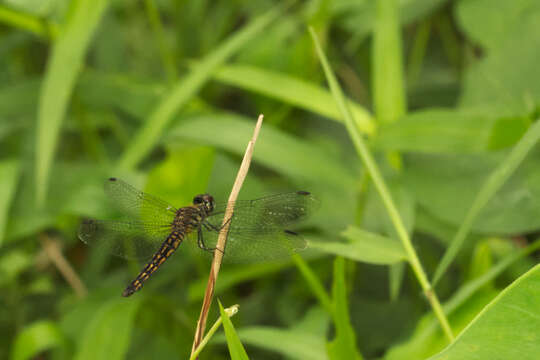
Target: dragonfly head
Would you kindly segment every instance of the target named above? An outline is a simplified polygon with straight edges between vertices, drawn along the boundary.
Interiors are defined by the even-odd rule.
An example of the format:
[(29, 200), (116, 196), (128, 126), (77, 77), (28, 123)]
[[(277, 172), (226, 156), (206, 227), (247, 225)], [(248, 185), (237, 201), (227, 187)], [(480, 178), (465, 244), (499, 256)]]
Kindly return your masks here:
[(199, 194), (194, 197), (193, 202), (194, 205), (199, 205), (199, 207), (203, 207), (208, 215), (210, 213), (213, 211), (214, 207), (215, 204), (214, 199), (211, 195), (207, 194)]

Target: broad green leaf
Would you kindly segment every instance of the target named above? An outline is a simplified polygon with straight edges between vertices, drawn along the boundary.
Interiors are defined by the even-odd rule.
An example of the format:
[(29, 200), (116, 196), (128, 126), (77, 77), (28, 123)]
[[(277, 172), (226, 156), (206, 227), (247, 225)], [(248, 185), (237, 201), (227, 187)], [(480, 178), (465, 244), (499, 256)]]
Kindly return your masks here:
[(143, 126), (138, 130), (130, 144), (123, 154), (119, 162), (121, 168), (129, 169), (134, 167), (149, 153), (159, 140), (175, 115), (199, 90), (209, 79), (213, 70), (237, 52), (278, 17), (281, 13), (281, 7), (277, 7), (260, 16), (230, 37), (219, 47), (209, 54), (192, 70), (174, 86), (170, 93), (165, 96), (157, 106)]
[(315, 335), (305, 331), (291, 330), (285, 330), (277, 328), (257, 326), (255, 327), (248, 327), (238, 331), (239, 338), (245, 343), (278, 353), (289, 358), (296, 359), (304, 359), (323, 360), (328, 359), (326, 354), (325, 341), (324, 337)]
[(540, 38), (538, 34), (540, 30), (540, 7), (538, 2), (534, 0), (508, 1), (502, 0), (477, 0), (475, 1), (462, 1), (457, 4), (457, 18), (465, 33), (485, 48), (486, 56), (475, 64), (467, 68), (460, 104), (466, 106), (485, 104), (512, 109), (515, 115), (520, 115), (531, 113), (540, 98), (540, 72), (537, 66), (537, 60), (540, 55)]
[(540, 14), (540, 4), (535, 0), (506, 1), (502, 0), (475, 0), (473, 1), (461, 1), (456, 4), (455, 12), (460, 25), (473, 40), (490, 51), (498, 48), (505, 43), (516, 40), (515, 37), (519, 34), (526, 37), (534, 34), (527, 34), (525, 30), (530, 30), (531, 26), (538, 29), (538, 21)]
[(334, 275), (332, 292), (333, 300), (334, 314), (333, 318), (336, 331), (335, 338), (327, 344), (327, 350), (330, 359), (340, 360), (341, 359), (363, 359), (356, 347), (356, 338), (354, 330), (351, 325), (350, 321), (346, 287), (345, 284), (345, 260), (341, 257), (337, 257), (334, 262)]
[(472, 360), (479, 359), (538, 359), (540, 355), (540, 307), (538, 300), (540, 296), (540, 265), (538, 265), (515, 281), (498, 295), (491, 303), (486, 306), (458, 337), (455, 341), (439, 354), (430, 358), (434, 360), (441, 359), (449, 360), (466, 358)]
[(5, 160), (0, 162), (0, 246), (2, 245), (4, 238), (7, 221), (9, 217), (9, 211), (16, 192), (19, 175), (19, 163), (15, 160)]
[(249, 359), (247, 354), (229, 317), (226, 313), (220, 301), (218, 303), (222, 320), (230, 356), (232, 360), (245, 360)]
[(41, 353), (52, 348), (65, 346), (66, 342), (64, 336), (59, 328), (54, 322), (47, 320), (42, 320), (33, 323), (20, 331), (16, 337), (11, 352), (10, 360), (24, 360), (34, 358), (38, 356)]
[(406, 111), (406, 107), (405, 90), (403, 76), (402, 51), (398, 4), (398, 0), (378, 0), (376, 3), (376, 18), (373, 33), (372, 63), (373, 68), (372, 77), (374, 105), (375, 112), (378, 122), (383, 124), (397, 121)]
[(309, 242), (309, 247), (328, 253), (342, 256), (352, 260), (374, 264), (393, 264), (407, 259), (406, 254), (400, 242), (396, 240), (377, 234), (366, 231), (351, 225), (341, 234), (349, 241), (345, 242), (315, 242), (313, 241)]
[(472, 227), (473, 223), (478, 215), (493, 196), (502, 186), (514, 172), (540, 138), (540, 121), (538, 121), (530, 127), (527, 132), (498, 167), (491, 173), (483, 185), (465, 216), (463, 221), (451, 243), (440, 262), (435, 272), (433, 279), (433, 285), (435, 285), (447, 269), (456, 256)]
[[(443, 306), (445, 312), (449, 317), (454, 330), (459, 330), (464, 328), (491, 299), (497, 295), (497, 291), (490, 290), (486, 286), (512, 265), (540, 248), (540, 240), (537, 241), (525, 248), (514, 252), (508, 255), (493, 266), (489, 270), (479, 277), (464, 284), (459, 289)], [(386, 355), (385, 359), (416, 359), (420, 360), (432, 355), (443, 349), (447, 345), (447, 341), (441, 332), (438, 322), (432, 314), (428, 314), (422, 318), (411, 337), (406, 341), (393, 347)]]
[(93, 34), (109, 2), (108, 0), (77, 0), (73, 4), (66, 23), (54, 44), (47, 64), (47, 68), (41, 90), (39, 100), (37, 126), (36, 161), (35, 167), (36, 171), (36, 202), (39, 207), (43, 206), (46, 199), (51, 167), (63, 120), (65, 116), (71, 95), (76, 79), (83, 64), (85, 56)]
[[(219, 68), (214, 73), (215, 79), (226, 84), (238, 87), (272, 97), (287, 103), (324, 116), (334, 120), (341, 121), (341, 116), (330, 93), (325, 89), (317, 85), (295, 77), (293, 76), (247, 65), (227, 65)], [(359, 130), (370, 135), (374, 133), (374, 127), (373, 120), (369, 112), (358, 104), (348, 99), (347, 101), (355, 120)]]
[(75, 356), (75, 360), (98, 359), (108, 359), (112, 360), (125, 358), (129, 346), (136, 313), (142, 302), (138, 299), (128, 298), (130, 299), (122, 299), (112, 300), (104, 304), (92, 318), (81, 333), (82, 340)]
[(528, 126), (527, 121), (513, 118), (509, 119), (503, 118), (497, 119), (480, 111), (474, 111), (446, 109), (428, 109), (414, 112), (403, 117), (398, 121), (382, 127), (374, 140), (373, 145), (382, 150), (393, 150), (409, 152), (442, 153), (472, 153), (498, 149), (515, 144), (523, 134)]
[[(266, 124), (262, 128), (253, 157), (255, 161), (279, 172), (298, 179), (313, 179), (334, 184), (349, 185), (353, 183), (352, 172), (343, 164), (336, 161), (327, 153), (306, 141), (295, 137)], [(214, 146), (242, 155), (253, 131), (253, 121), (237, 115), (229, 114), (215, 114), (195, 117), (185, 120), (172, 128), (167, 134), (166, 143), (181, 139)], [(322, 162), (325, 166), (321, 167)]]
[[(474, 199), (482, 189), (488, 174), (492, 173), (508, 154), (508, 150), (495, 153), (476, 154), (467, 156), (449, 155), (430, 155), (412, 154), (405, 157), (405, 170), (403, 177), (408, 189), (413, 193), (417, 202), (427, 213), (443, 223), (457, 227), (462, 223), (464, 216), (469, 210)], [(538, 155), (538, 149), (535, 148), (500, 189), (494, 194), (473, 223), (471, 230), (475, 232), (503, 235), (512, 235), (518, 233), (530, 232), (540, 228), (540, 204), (537, 200), (540, 196), (540, 163)]]

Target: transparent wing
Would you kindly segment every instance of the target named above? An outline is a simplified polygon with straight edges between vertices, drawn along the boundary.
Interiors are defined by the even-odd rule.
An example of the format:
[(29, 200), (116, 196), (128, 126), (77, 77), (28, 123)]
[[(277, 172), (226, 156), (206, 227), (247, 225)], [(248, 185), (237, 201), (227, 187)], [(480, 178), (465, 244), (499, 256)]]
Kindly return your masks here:
[(304, 191), (299, 191), (295, 192), (274, 195), (252, 200), (240, 200), (233, 203), (226, 203), (216, 205), (212, 214), (206, 220), (218, 229), (221, 225), (226, 208), (234, 206), (234, 213), (231, 223), (231, 231), (259, 234), (282, 230), (292, 224), (306, 218), (319, 208), (320, 202), (312, 195), (308, 192)]
[(115, 178), (109, 178), (105, 184), (105, 192), (112, 202), (120, 209), (142, 221), (155, 221), (165, 223), (172, 223), (176, 213), (177, 209), (165, 201), (151, 195), (138, 190), (122, 180)]
[[(284, 229), (287, 227), (311, 215), (319, 206), (319, 201), (308, 192), (300, 191), (299, 192), (285, 193), (247, 201), (238, 201), (234, 203), (234, 215), (230, 222), (230, 226), (224, 259), (229, 262), (247, 262), (276, 259), (287, 258), (294, 252), (304, 249), (306, 245), (305, 241), (300, 235)], [(205, 220), (209, 225), (203, 232), (203, 238), (207, 247), (214, 247), (217, 239), (217, 235), (221, 225), (225, 209), (233, 204), (229, 203), (218, 205), (211, 216)]]
[(97, 251), (118, 256), (124, 258), (144, 261), (150, 259), (166, 239), (171, 231), (171, 226), (166, 224), (136, 221), (110, 221), (89, 219), (84, 221), (80, 227), (78, 235), (81, 241), (95, 248)]

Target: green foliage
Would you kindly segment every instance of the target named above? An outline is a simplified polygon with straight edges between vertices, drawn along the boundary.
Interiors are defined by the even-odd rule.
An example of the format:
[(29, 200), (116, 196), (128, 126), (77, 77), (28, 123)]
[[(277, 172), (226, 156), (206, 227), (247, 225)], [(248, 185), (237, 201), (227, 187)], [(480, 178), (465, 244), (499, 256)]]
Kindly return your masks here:
[(218, 301), (219, 308), (225, 334), (229, 351), (230, 356), (232, 360), (245, 360), (249, 359), (247, 354), (229, 317), (225, 312), (221, 302)]
[(439, 354), (429, 359), (460, 359), (464, 358), (473, 359), (508, 359), (512, 358), (529, 359), (535, 359), (540, 352), (540, 344), (538, 330), (540, 326), (540, 320), (537, 315), (540, 310), (540, 305), (537, 300), (540, 295), (540, 265), (537, 265), (506, 288), (477, 315), (455, 341)]
[[(196, 247), (196, 236), (189, 238), (132, 298), (120, 298), (123, 287), (135, 276), (143, 264), (108, 257), (81, 243), (76, 236), (82, 218), (112, 219), (120, 215), (103, 192), (103, 181), (114, 175), (179, 207), (190, 203), (196, 193), (210, 192), (219, 202), (227, 199), (257, 115), (264, 112), (265, 119), (240, 199), (296, 190), (310, 190), (322, 205), (312, 217), (292, 228), (306, 238), (309, 248), (283, 261), (242, 265), (225, 263), (221, 268), (214, 292), (224, 303), (241, 305), (233, 324), (224, 316), (223, 326), (200, 351), (199, 359), (247, 358), (264, 359), (280, 356), (295, 359), (367, 359), (540, 358), (537, 330), (538, 260), (540, 219), (539, 100), (540, 5), (534, 0), (401, 1), (393, 0), (280, 2), (147, 0), (143, 2), (46, 0), (10, 0), (0, 4), (0, 334), (0, 358), (107, 359), (189, 358), (196, 323), (208, 277), (210, 256)], [(209, 323), (221, 316), (217, 302), (210, 308)], [(45, 251), (44, 244), (54, 244), (58, 252)]]

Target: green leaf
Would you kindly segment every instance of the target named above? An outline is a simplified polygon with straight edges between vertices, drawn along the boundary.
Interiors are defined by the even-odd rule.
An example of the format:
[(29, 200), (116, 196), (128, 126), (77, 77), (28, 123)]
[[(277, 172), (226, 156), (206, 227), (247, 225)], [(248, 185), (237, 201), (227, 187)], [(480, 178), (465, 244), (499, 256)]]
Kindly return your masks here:
[(378, 0), (376, 3), (376, 21), (374, 29), (372, 57), (373, 71), (372, 80), (374, 96), (374, 107), (378, 122), (383, 123), (390, 123), (398, 120), (406, 111), (405, 92), (403, 76), (402, 51), (398, 4), (398, 0)]
[(238, 336), (230, 319), (227, 315), (220, 301), (218, 300), (219, 307), (224, 329), (230, 356), (232, 360), (245, 360), (249, 359), (247, 354)]
[(36, 153), (36, 202), (39, 207), (43, 206), (46, 198), (51, 167), (61, 128), (75, 83), (76, 79), (83, 64), (84, 58), (94, 32), (109, 2), (108, 0), (79, 0), (74, 2), (66, 23), (55, 42), (47, 64), (47, 68), (39, 99), (38, 114)]
[(6, 226), (12, 201), (15, 195), (19, 176), (19, 163), (15, 160), (5, 160), (0, 162), (0, 247), (3, 243)]
[(540, 74), (537, 65), (540, 54), (540, 37), (536, 35), (540, 32), (540, 7), (538, 2), (534, 0), (511, 1), (499, 0), (460, 1), (456, 9), (457, 18), (465, 33), (485, 48), (486, 55), (483, 59), (468, 67), (465, 77), (460, 102), (460, 106), (466, 106), (488, 104), (494, 107), (511, 109), (515, 115), (523, 115), (533, 111), (536, 103), (540, 100)]
[(440, 359), (450, 360), (455, 359), (514, 359), (531, 360), (540, 358), (540, 316), (540, 301), (540, 265), (538, 265), (515, 281), (498, 295), (490, 304), (486, 306), (458, 337), (455, 341), (439, 354), (429, 359), (435, 360)]
[(243, 342), (252, 345), (278, 353), (284, 356), (296, 359), (304, 359), (323, 360), (328, 359), (326, 353), (324, 337), (318, 336), (305, 331), (291, 330), (286, 330), (270, 327), (255, 326), (241, 329), (238, 333)]
[(528, 125), (526, 121), (518, 121), (521, 119), (498, 119), (481, 111), (442, 109), (428, 109), (414, 112), (403, 117), (398, 121), (382, 127), (372, 144), (381, 150), (390, 150), (433, 153), (470, 153), (486, 151), (493, 149), (499, 149), (513, 144), (518, 141), (525, 131)]
[[(229, 85), (252, 91), (280, 100), (284, 102), (327, 117), (337, 121), (341, 121), (341, 114), (336, 106), (331, 94), (325, 89), (319, 86), (301, 79), (285, 74), (257, 67), (245, 65), (229, 65), (220, 67), (213, 75), (217, 80)], [(370, 135), (375, 131), (373, 120), (369, 112), (358, 104), (347, 98), (347, 103), (350, 108), (359, 130)]]
[(350, 322), (346, 287), (345, 284), (345, 260), (341, 257), (337, 257), (334, 262), (334, 274), (332, 294), (333, 295), (334, 317), (334, 321), (336, 334), (334, 339), (327, 346), (329, 358), (338, 360), (343, 359), (363, 359), (356, 347), (356, 336)]
[(237, 52), (279, 16), (283, 10), (280, 6), (268, 11), (234, 34), (219, 47), (203, 59), (195, 69), (191, 71), (175, 85), (168, 95), (163, 98), (143, 126), (138, 131), (118, 163), (121, 168), (129, 169), (135, 166), (152, 150), (175, 115), (189, 100), (193, 98), (202, 86), (207, 82), (215, 68), (220, 65)]
[(488, 202), (507, 180), (521, 163), (540, 138), (540, 121), (537, 122), (531, 126), (527, 132), (498, 167), (490, 174), (467, 212), (463, 221), (451, 243), (440, 262), (435, 272), (433, 279), (434, 286), (442, 276), (456, 256), (472, 227), (474, 221), (478, 215)]
[(298, 269), (305, 280), (323, 308), (327, 311), (329, 315), (332, 315), (334, 311), (330, 298), (322, 283), (317, 276), (309, 266), (307, 262), (298, 254), (293, 254), (292, 257)]
[(138, 299), (128, 298), (130, 299), (122, 299), (112, 300), (104, 304), (92, 318), (86, 327), (81, 333), (82, 340), (75, 356), (75, 360), (98, 359), (124, 359), (127, 353), (134, 324), (135, 316), (142, 302)]
[[(276, 171), (297, 179), (312, 179), (341, 186), (352, 185), (353, 181), (352, 173), (342, 164), (338, 162), (329, 154), (308, 142), (290, 135), (267, 124), (262, 130), (257, 145), (257, 150), (253, 155), (254, 160)], [(253, 121), (237, 115), (229, 114), (213, 114), (194, 117), (183, 121), (168, 132), (167, 142), (177, 141), (177, 139), (187, 140), (219, 147), (237, 154), (244, 154), (246, 143), (251, 136), (253, 129)], [(214, 134), (220, 134), (220, 136), (208, 136), (209, 133)], [(201, 129), (207, 129), (203, 133)], [(305, 154), (311, 154), (307, 158)], [(322, 162), (325, 166), (321, 167)]]
[(55, 347), (60, 347), (65, 345), (65, 340), (61, 331), (54, 322), (47, 320), (43, 320), (35, 322), (21, 330), (15, 338), (11, 353), (10, 360), (24, 360), (36, 357), (42, 352)]
[(352, 225), (340, 234), (346, 238), (349, 242), (310, 242), (309, 247), (328, 253), (342, 256), (352, 260), (374, 264), (393, 264), (407, 259), (406, 254), (400, 242), (396, 240), (377, 234), (366, 231)]

